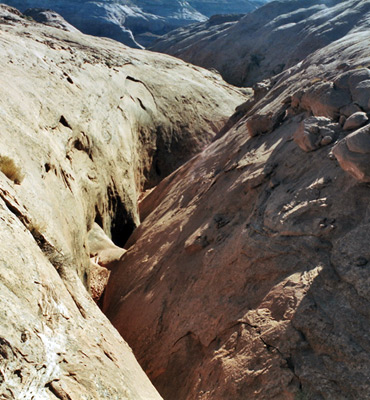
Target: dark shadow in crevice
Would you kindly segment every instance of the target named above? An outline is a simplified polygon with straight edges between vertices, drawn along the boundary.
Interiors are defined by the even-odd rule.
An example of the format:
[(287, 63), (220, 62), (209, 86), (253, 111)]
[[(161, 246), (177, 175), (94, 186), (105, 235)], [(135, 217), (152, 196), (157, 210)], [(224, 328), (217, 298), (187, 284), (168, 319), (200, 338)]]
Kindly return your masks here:
[(66, 119), (62, 114), (59, 121), (59, 123), (66, 127), (70, 129), (72, 129), (70, 125)]
[(134, 216), (129, 212), (128, 212), (124, 201), (113, 189), (109, 187), (108, 189), (109, 207), (110, 212), (112, 216), (111, 225), (110, 229), (112, 241), (118, 246), (123, 248), (129, 238), (136, 227), (136, 224), (134, 220)]
[(102, 214), (100, 212), (97, 206), (95, 206), (95, 218), (94, 222), (98, 224), (102, 229), (104, 229), (103, 220)]

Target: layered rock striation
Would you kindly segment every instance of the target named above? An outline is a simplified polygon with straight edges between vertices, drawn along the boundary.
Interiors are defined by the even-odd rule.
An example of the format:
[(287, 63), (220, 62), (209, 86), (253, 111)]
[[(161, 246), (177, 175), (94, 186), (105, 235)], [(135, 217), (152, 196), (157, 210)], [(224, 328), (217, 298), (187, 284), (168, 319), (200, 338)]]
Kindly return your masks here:
[(159, 395), (139, 366), (131, 350), (91, 298), (91, 293), (97, 302), (101, 295), (111, 267), (125, 252), (122, 247), (134, 228), (139, 224), (138, 199), (142, 191), (151, 187), (204, 147), (214, 136), (233, 110), (245, 97), (236, 89), (224, 83), (219, 76), (170, 57), (130, 49), (116, 42), (57, 29), (33, 22), (14, 9), (0, 5), (0, 92), (1, 131), (0, 136), (0, 288), (0, 398), (5, 399), (79, 399), (160, 399)]

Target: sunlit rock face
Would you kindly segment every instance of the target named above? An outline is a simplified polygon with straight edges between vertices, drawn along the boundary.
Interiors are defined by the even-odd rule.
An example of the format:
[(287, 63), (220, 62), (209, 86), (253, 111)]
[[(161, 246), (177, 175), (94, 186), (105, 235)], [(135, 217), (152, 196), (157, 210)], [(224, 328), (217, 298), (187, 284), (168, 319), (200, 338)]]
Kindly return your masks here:
[(239, 103), (245, 101), (245, 96), (216, 75), (168, 56), (135, 50), (116, 42), (51, 27), (31, 21), (19, 12), (7, 6), (0, 5), (0, 125), (0, 398), (6, 400), (34, 399), (41, 400), (69, 399), (160, 400), (160, 396), (138, 364), (130, 348), (102, 313), (91, 297), (98, 301), (101, 296), (112, 265), (126, 252), (122, 247), (134, 228), (139, 224), (138, 199), (144, 189), (150, 188), (208, 144)]
[(370, 30), (369, 12), (370, 4), (369, 0), (361, 1), (304, 0), (286, 1), (282, 0), (269, 3), (236, 21), (209, 21), (185, 27), (169, 33), (153, 45), (153, 50), (170, 54), (197, 65), (218, 70), (227, 82), (240, 86), (250, 86), (264, 79), (281, 72), (293, 66), (313, 52), (341, 38), (350, 33), (365, 29)]
[(19, 9), (23, 12), (28, 8), (42, 8), (51, 9), (59, 13), (70, 23), (83, 32), (92, 35), (109, 37), (133, 47), (140, 47), (149, 45), (160, 35), (164, 34), (177, 27), (207, 20), (208, 16), (220, 13), (247, 13), (261, 5), (263, 1), (255, 1), (241, 0), (234, 2), (229, 0), (217, 1), (197, 0), (191, 1), (169, 0), (152, 1), (142, 0), (120, 0), (116, 1), (108, 0), (97, 1), (79, 0), (75, 1), (69, 0), (7, 0), (6, 3)]
[[(127, 251), (112, 273), (104, 299), (104, 311), (133, 348), (141, 364), (165, 399), (193, 400), (298, 399), (365, 399), (369, 397), (370, 339), (369, 289), (370, 241), (369, 187), (370, 175), (369, 87), (370, 59), (367, 1), (336, 2), (334, 9), (319, 6), (328, 12), (326, 26), (335, 29), (338, 21), (346, 21), (335, 10), (340, 6), (347, 15), (346, 34), (326, 45), (326, 33), (320, 45), (313, 43), (314, 51), (286, 70), (256, 85), (254, 98), (239, 106), (216, 141), (162, 182), (144, 199), (140, 206), (143, 222), (134, 232), (127, 244)], [(274, 51), (272, 34), (266, 37), (266, 56)], [(238, 51), (229, 62), (231, 68), (234, 59), (244, 54)]]

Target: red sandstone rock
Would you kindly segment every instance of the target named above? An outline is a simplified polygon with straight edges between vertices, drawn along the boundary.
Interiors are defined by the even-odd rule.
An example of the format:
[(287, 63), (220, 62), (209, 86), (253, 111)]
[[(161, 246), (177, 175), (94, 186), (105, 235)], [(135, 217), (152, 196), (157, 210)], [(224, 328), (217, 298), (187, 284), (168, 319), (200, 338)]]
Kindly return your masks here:
[[(143, 221), (129, 240), (127, 252), (112, 273), (104, 300), (104, 310), (114, 324), (131, 345), (141, 364), (165, 399), (192, 400), (298, 399), (367, 399), (369, 395), (370, 360), (368, 267), (370, 262), (368, 211), (369, 188), (345, 171), (347, 163), (352, 163), (368, 177), (370, 163), (367, 149), (370, 144), (365, 128), (348, 136), (337, 120), (350, 101), (351, 83), (358, 88), (365, 76), (354, 73), (353, 62), (363, 65), (368, 58), (368, 31), (360, 31), (318, 51), (291, 69), (273, 78), (270, 90), (244, 110), (245, 115), (235, 114), (233, 128), (157, 186), (141, 203)], [(250, 135), (248, 123), (256, 115), (279, 116), (283, 105), (288, 109), (270, 133)], [(310, 120), (318, 130), (307, 133), (315, 135), (314, 141), (304, 139), (300, 133)], [(348, 79), (339, 91), (333, 83), (343, 71), (343, 64), (348, 70)], [(345, 148), (344, 163), (338, 154)], [(270, 131), (262, 127), (260, 133)], [(357, 155), (362, 157), (358, 166)]]

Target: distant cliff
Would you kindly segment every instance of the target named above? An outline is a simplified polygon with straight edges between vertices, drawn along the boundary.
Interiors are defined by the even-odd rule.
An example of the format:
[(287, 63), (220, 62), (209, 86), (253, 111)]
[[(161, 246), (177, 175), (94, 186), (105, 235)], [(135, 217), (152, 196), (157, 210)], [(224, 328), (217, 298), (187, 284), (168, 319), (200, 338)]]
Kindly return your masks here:
[(297, 0), (287, 1), (282, 0), (269, 3), (236, 21), (212, 20), (177, 29), (158, 40), (151, 49), (178, 57), (193, 64), (208, 68), (213, 68), (219, 71), (226, 81), (239, 86), (250, 86), (257, 82), (276, 74), (295, 65), (314, 51), (343, 37), (349, 33), (361, 30), (370, 30), (370, 22), (368, 16), (370, 5), (368, 0), (354, 0), (349, 5), (348, 1), (318, 0)]
[(260, 5), (265, 1), (257, 0), (240, 0), (235, 2), (230, 0), (217, 1), (213, 0), (194, 0), (190, 1), (172, 0), (149, 1), (145, 0), (120, 0), (116, 1), (110, 0), (93, 1), (83, 0), (7, 0), (6, 3), (24, 12), (27, 8), (41, 8), (52, 9), (61, 15), (70, 23), (83, 32), (91, 35), (108, 37), (119, 41), (132, 47), (138, 47), (145, 46), (153, 42), (159, 35), (163, 35), (171, 30), (191, 23), (204, 21), (211, 15), (221, 13), (248, 13)]

